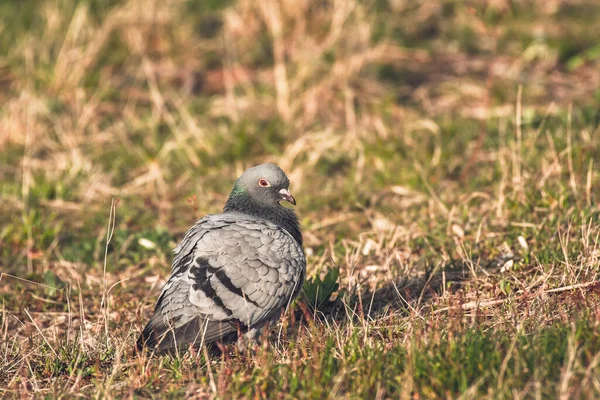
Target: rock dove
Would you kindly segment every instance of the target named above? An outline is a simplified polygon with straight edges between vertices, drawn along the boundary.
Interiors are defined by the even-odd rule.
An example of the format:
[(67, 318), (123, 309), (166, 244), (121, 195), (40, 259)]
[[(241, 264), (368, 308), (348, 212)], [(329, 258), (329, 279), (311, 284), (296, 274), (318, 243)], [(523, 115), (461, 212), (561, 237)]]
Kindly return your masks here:
[(218, 341), (228, 341), (237, 338), (241, 347), (257, 338), (268, 323), (278, 319), (281, 313), (300, 292), (305, 278), (306, 262), (302, 246), (303, 240), (297, 216), (293, 210), (280, 205), (281, 200), (297, 204), (289, 189), (289, 179), (279, 167), (273, 164), (262, 164), (246, 170), (234, 184), (222, 213), (206, 216), (196, 222), (176, 248), (171, 274), (158, 299), (154, 313), (137, 341), (137, 350), (147, 349), (157, 354), (195, 348)]

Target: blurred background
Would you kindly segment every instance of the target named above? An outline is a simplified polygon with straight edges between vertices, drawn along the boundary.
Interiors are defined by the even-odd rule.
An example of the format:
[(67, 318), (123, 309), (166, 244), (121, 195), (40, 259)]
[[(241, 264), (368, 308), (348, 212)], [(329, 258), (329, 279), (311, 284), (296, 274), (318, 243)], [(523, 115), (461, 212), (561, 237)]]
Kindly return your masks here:
[[(507, 239), (536, 234), (518, 230), (540, 222), (525, 222), (540, 210), (565, 210), (574, 205), (594, 208), (598, 193), (600, 69), (600, 2), (583, 0), (475, 1), (338, 0), (319, 2), (297, 0), (233, 1), (60, 0), (56, 1), (5, 1), (0, 4), (0, 144), (1, 207), (0, 260), (3, 271), (52, 284), (71, 281), (83, 271), (96, 271), (102, 263), (111, 198), (117, 199), (116, 223), (108, 272), (164, 275), (169, 269), (171, 248), (199, 216), (220, 211), (234, 179), (248, 166), (273, 161), (289, 173), (305, 233), (311, 274), (346, 257), (345, 277), (351, 279), (353, 268), (372, 265), (366, 275), (394, 271), (387, 260), (393, 255), (402, 274), (404, 263), (431, 254), (433, 263), (446, 263), (462, 254), (454, 237), (497, 246)], [(510, 223), (523, 220), (520, 229)]]
[[(319, 1), (297, 0), (5, 0), (0, 2), (0, 257), (1, 351), (0, 386), (50, 389), (68, 371), (83, 371), (107, 390), (112, 387), (113, 361), (84, 369), (129, 348), (170, 270), (172, 249), (198, 217), (221, 211), (233, 182), (245, 168), (264, 162), (277, 163), (288, 173), (305, 237), (309, 278), (328, 275), (307, 288), (309, 294), (326, 285), (363, 317), (361, 294), (368, 296), (370, 308), (397, 319), (367, 319), (389, 349), (399, 352), (395, 360), (424, 360), (411, 377), (424, 388), (423, 397), (446, 397), (482, 380), (482, 371), (495, 371), (490, 386), (503, 391), (495, 376), (519, 385), (546, 377), (540, 393), (555, 396), (570, 327), (558, 332), (558, 343), (548, 338), (547, 347), (531, 346), (515, 364), (548, 366), (541, 370), (500, 367), (504, 349), (482, 352), (477, 341), (473, 347), (473, 370), (463, 370), (463, 347), (439, 361), (438, 337), (414, 344), (406, 341), (433, 332), (413, 311), (465, 303), (595, 282), (599, 276), (600, 115), (600, 0), (335, 0)], [(502, 335), (498, 330), (515, 328), (517, 320), (536, 330), (575, 313), (563, 297), (552, 303), (506, 313), (486, 314), (495, 335), (489, 345), (527, 343), (528, 337)], [(388, 369), (352, 361), (352, 366), (329, 374), (373, 399), (375, 391), (364, 374), (393, 374), (403, 361)], [(588, 382), (597, 362), (584, 357), (600, 350), (589, 331), (588, 347), (569, 382)], [(426, 323), (461, 332), (477, 322), (467, 316), (448, 322), (442, 313), (429, 316)], [(132, 388), (154, 382), (144, 369), (118, 378)], [(358, 351), (374, 351), (351, 360), (381, 359), (378, 342), (358, 342)], [(261, 373), (233, 363), (228, 366), (242, 375), (231, 393), (250, 382), (243, 376)], [(306, 380), (297, 387), (314, 390), (334, 384), (312, 385), (314, 368), (307, 364)], [(59, 362), (49, 365), (44, 346), (57, 349)], [(435, 375), (441, 365), (464, 374)], [(328, 325), (317, 325), (332, 340), (338, 333)], [(548, 365), (534, 357), (558, 351)], [(79, 329), (81, 350), (68, 345)], [(67, 380), (64, 394), (80, 388)], [(285, 381), (271, 383), (292, 394)], [(341, 365), (324, 360), (329, 369)], [(394, 382), (385, 393), (394, 393)]]

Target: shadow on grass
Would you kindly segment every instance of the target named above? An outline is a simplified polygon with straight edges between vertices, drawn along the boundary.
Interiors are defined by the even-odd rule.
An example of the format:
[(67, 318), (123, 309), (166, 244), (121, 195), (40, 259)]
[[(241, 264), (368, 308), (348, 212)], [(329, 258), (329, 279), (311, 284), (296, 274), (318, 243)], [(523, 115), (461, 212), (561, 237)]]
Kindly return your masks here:
[(438, 298), (443, 296), (445, 292), (454, 293), (468, 280), (473, 279), (473, 274), (466, 263), (451, 262), (441, 268), (422, 268), (419, 275), (391, 280), (374, 290), (361, 290), (357, 287), (354, 292), (348, 292), (343, 289), (338, 292), (333, 300), (320, 301), (318, 306), (314, 307), (315, 302), (307, 301), (305, 294), (295, 312), (295, 319), (304, 323), (308, 320), (314, 320), (327, 324), (332, 321), (337, 324), (360, 320), (375, 320), (383, 316), (391, 314), (407, 316), (415, 312), (420, 313)]
[(467, 265), (460, 269), (455, 267), (449, 268), (439, 268), (431, 272), (418, 277), (406, 278), (388, 282), (376, 290), (363, 292), (360, 299), (365, 318), (374, 319), (383, 314), (391, 312), (404, 314), (408, 314), (425, 308), (437, 298), (444, 294), (444, 289), (454, 292), (467, 280), (473, 276)]

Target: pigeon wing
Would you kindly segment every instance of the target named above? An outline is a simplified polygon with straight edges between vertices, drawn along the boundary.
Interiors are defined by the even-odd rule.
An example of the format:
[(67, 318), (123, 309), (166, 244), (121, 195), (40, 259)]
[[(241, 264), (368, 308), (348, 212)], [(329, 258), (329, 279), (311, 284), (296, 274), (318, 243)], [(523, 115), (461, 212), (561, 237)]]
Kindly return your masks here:
[(160, 296), (155, 309), (155, 313), (138, 342), (138, 348), (144, 344), (161, 352), (222, 339), (231, 334), (264, 324), (282, 308), (287, 306), (298, 293), (304, 280), (305, 260), (301, 247), (285, 230), (269, 222), (235, 214), (222, 214), (204, 218), (191, 228), (177, 248), (172, 273)]

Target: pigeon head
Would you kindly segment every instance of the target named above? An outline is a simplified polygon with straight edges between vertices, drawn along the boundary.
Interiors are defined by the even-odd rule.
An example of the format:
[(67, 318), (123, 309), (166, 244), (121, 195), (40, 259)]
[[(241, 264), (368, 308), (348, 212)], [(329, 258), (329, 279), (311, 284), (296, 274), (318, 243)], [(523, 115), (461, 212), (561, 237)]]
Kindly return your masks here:
[(238, 179), (234, 185), (228, 201), (243, 203), (252, 203), (256, 206), (270, 208), (280, 205), (281, 200), (296, 205), (295, 199), (289, 191), (289, 180), (283, 170), (276, 165), (272, 164), (261, 164), (245, 171)]
[(298, 243), (302, 245), (302, 237), (297, 217), (292, 209), (281, 206), (280, 202), (285, 201), (295, 205), (296, 201), (289, 190), (289, 179), (281, 168), (273, 164), (261, 164), (245, 171), (235, 183), (224, 208), (224, 212), (237, 212), (251, 215), (268, 220), (282, 227), (292, 235)]

